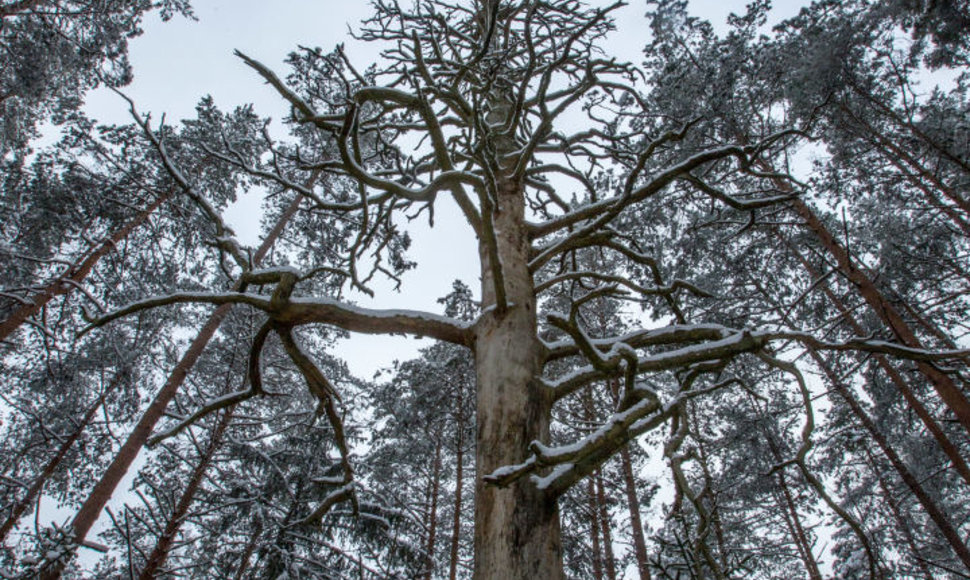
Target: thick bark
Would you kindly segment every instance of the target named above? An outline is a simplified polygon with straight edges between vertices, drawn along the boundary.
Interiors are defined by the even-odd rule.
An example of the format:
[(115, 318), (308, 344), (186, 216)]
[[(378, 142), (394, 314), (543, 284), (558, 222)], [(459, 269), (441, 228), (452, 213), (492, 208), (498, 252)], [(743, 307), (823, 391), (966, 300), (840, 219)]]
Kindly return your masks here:
[[(148, 407), (76, 514), (72, 524), (74, 539), (77, 544), (83, 543), (88, 533), (98, 519), (103, 509), (150, 436), (155, 426), (164, 415), (166, 408), (174, 398), (186, 377), (231, 309), (230, 303), (218, 307), (212, 314)], [(282, 232), (285, 225), (296, 213), (303, 198), (298, 196), (291, 202), (253, 256), (253, 264), (257, 265), (263, 259)], [(42, 574), (42, 580), (59, 578), (67, 564), (67, 559), (61, 559)]]
[(235, 406), (226, 410), (213, 430), (203, 454), (196, 465), (183, 492), (168, 519), (166, 526), (149, 556), (139, 576), (140, 580), (150, 580), (160, 574), (177, 535), (199, 488), (204, 480), (207, 471), (216, 452), (220, 446), (225, 432), (231, 423)]
[[(526, 477), (504, 488), (485, 483), (482, 477), (503, 466), (524, 461), (531, 441), (548, 441), (552, 393), (544, 389), (539, 380), (544, 351), (537, 336), (536, 305), (532, 279), (528, 267), (529, 246), (524, 216), (524, 201), (520, 185), (505, 183), (497, 193), (497, 207), (483, 211), (494, 223), (495, 245), (499, 263), (492, 266), (488, 241), (481, 244), (483, 313), (475, 329), (475, 349), (477, 384), (477, 426), (476, 459), (477, 466), (475, 518), (475, 580), (530, 580), (538, 578), (553, 580), (564, 579), (558, 505), (557, 498)], [(494, 274), (500, 268), (502, 276), (498, 281)]]
[(15, 527), (26, 511), (33, 505), (46, 483), (57, 470), (58, 466), (91, 422), (103, 404), (107, 396), (122, 383), (124, 374), (120, 372), (115, 374), (111, 382), (85, 414), (69, 437), (63, 440), (58, 450), (33, 481), (24, 496), (12, 506), (10, 514), (0, 527), (0, 546), (4, 542), (7, 536)]
[(15, 310), (4, 320), (0, 324), (0, 341), (4, 340), (20, 327), (26, 320), (36, 315), (54, 298), (69, 293), (82, 283), (102, 258), (108, 254), (136, 228), (146, 221), (150, 216), (163, 202), (169, 198), (171, 194), (161, 194), (152, 203), (115, 232), (82, 260), (76, 263), (63, 275), (52, 281), (41, 291), (30, 298), (29, 303), (24, 304)]

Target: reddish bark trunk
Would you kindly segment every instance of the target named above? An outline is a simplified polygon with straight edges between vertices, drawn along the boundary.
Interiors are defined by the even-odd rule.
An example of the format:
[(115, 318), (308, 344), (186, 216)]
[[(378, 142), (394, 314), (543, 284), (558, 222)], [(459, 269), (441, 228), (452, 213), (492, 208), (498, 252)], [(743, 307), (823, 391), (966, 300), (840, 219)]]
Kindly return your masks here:
[(434, 548), (436, 539), (437, 523), (437, 506), (440, 487), (441, 457), (441, 440), (440, 436), (436, 439), (435, 450), (435, 455), (433, 466), (430, 490), (429, 521), (427, 542), (425, 548), (427, 556), (427, 567), (425, 573), (425, 580), (431, 580), (434, 572)]
[[(970, 486), (970, 469), (956, 446), (945, 433), (939, 424), (914, 393), (905, 379), (890, 363), (883, 355), (874, 355), (874, 359), (879, 367), (886, 374), (903, 397), (907, 404), (915, 413), (922, 423), (931, 434), (949, 459), (953, 467), (961, 476), (966, 483)], [(823, 292), (855, 334), (859, 336), (863, 336), (867, 333), (858, 322), (849, 310), (827, 285), (823, 284), (821, 288)], [(818, 278), (818, 274), (799, 251), (789, 246), (792, 252), (812, 278)]]
[(590, 515), (590, 528), (593, 576), (594, 580), (602, 580), (603, 576), (603, 559), (600, 544), (600, 532), (601, 528), (599, 520), (599, 510), (597, 504), (598, 502), (595, 488), (595, 484), (592, 478), (588, 478), (587, 483), (588, 506)]
[(794, 501), (783, 472), (778, 471), (778, 481), (792, 534), (811, 580), (823, 580), (806, 533), (802, 524)]
[(599, 511), (599, 520), (602, 532), (603, 543), (604, 565), (605, 574), (608, 580), (616, 580), (616, 561), (612, 544), (611, 521), (601, 472), (598, 469), (594, 476), (596, 491), (596, 501)]
[(862, 425), (879, 447), (907, 486), (950, 545), (954, 552), (968, 570), (970, 570), (970, 551), (945, 514), (926, 492), (917, 478), (908, 468), (848, 388), (839, 379), (816, 351), (808, 350), (809, 354), (826, 376), (832, 386), (839, 394)]
[(235, 576), (235, 580), (242, 580), (245, 576), (250, 564), (250, 560), (258, 545), (260, 536), (262, 532), (262, 521), (257, 517), (254, 524), (253, 532), (240, 559), (240, 565)]
[(109, 253), (136, 228), (147, 220), (150, 216), (163, 202), (169, 198), (171, 194), (162, 194), (102, 243), (82, 260), (74, 265), (63, 275), (52, 281), (41, 291), (30, 298), (30, 302), (14, 310), (0, 325), (0, 341), (4, 340), (14, 332), (28, 319), (36, 315), (55, 297), (68, 294), (84, 281), (101, 259)]
[(633, 472), (631, 459), (628, 447), (623, 447), (620, 452), (621, 462), (628, 508), (630, 514), (631, 532), (638, 572), (641, 580), (651, 580), (651, 575), (649, 569), (648, 558), (640, 510), (640, 502), (637, 494), (635, 478)]
[(150, 580), (160, 574), (177, 535), (208, 469), (215, 454), (222, 442), (222, 438), (232, 421), (234, 406), (226, 410), (213, 430), (204, 452), (193, 471), (188, 482), (173, 511), (170, 515), (164, 529), (155, 546), (147, 559), (146, 563), (139, 576), (140, 580)]
[(88, 410), (70, 436), (62, 442), (56, 453), (33, 481), (24, 496), (12, 506), (10, 514), (0, 527), (0, 545), (4, 542), (7, 536), (15, 527), (26, 511), (33, 505), (46, 483), (56, 471), (60, 463), (83, 433), (105, 401), (106, 397), (122, 383), (122, 373), (117, 373), (109, 385)]
[[(99, 517), (103, 509), (150, 436), (156, 424), (163, 416), (168, 405), (174, 398), (188, 373), (194, 365), (232, 307), (227, 304), (217, 308), (192, 342), (180, 361), (173, 370), (165, 384), (156, 395), (106, 470), (76, 514), (72, 524), (75, 542), (81, 544)], [(253, 256), (253, 264), (257, 265), (267, 254), (289, 220), (297, 211), (302, 198), (297, 197), (289, 205)], [(68, 561), (62, 559), (42, 573), (42, 580), (59, 579)]]
[[(797, 198), (792, 201), (792, 205), (796, 211), (806, 222), (807, 227), (815, 234), (818, 239), (835, 260), (841, 272), (859, 291), (861, 296), (901, 343), (913, 348), (924, 348), (921, 342), (890, 301), (886, 299), (867, 275), (853, 264), (848, 253), (807, 205)], [(964, 428), (970, 433), (970, 403), (950, 377), (931, 364), (918, 361), (917, 366), (920, 371), (929, 381), (946, 406), (951, 410)]]
[(456, 580), (459, 555), (461, 523), (464, 447), (464, 406), (463, 389), (459, 386), (457, 399), (456, 444), (456, 485), (452, 526), (452, 534), (450, 545), (449, 580)]
[(921, 551), (917, 546), (911, 530), (904, 518), (897, 503), (892, 497), (888, 484), (882, 472), (878, 467), (877, 463), (870, 450), (866, 447), (865, 451), (871, 468), (877, 476), (885, 503), (889, 506), (897, 527), (903, 535), (907, 545), (917, 564), (924, 576), (928, 580), (933, 580), (933, 576), (925, 562), (920, 556)]

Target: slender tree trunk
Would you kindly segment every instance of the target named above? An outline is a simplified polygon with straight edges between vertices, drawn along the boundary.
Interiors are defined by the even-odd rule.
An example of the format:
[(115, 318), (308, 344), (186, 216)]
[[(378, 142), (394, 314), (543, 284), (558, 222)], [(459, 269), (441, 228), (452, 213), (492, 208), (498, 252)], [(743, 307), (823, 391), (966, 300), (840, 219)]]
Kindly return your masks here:
[(231, 406), (224, 411), (219, 421), (213, 430), (208, 443), (203, 453), (195, 467), (184, 490), (171, 514), (161, 535), (158, 539), (139, 576), (140, 580), (150, 580), (160, 574), (177, 535), (209, 467), (216, 452), (221, 445), (223, 436), (231, 423), (235, 406)]
[[(528, 477), (503, 488), (485, 484), (481, 476), (525, 459), (532, 440), (548, 441), (553, 394), (538, 381), (542, 367), (543, 347), (537, 335), (536, 302), (532, 277), (528, 267), (530, 248), (524, 214), (524, 196), (520, 184), (502, 182), (496, 193), (497, 208), (485, 206), (481, 212), (492, 222), (498, 262), (493, 269), (486, 240), (481, 245), (483, 314), (476, 325), (477, 423), (476, 462), (479, 475), (476, 479), (475, 531), (475, 580), (562, 580), (564, 576), (557, 496), (537, 487)], [(495, 290), (499, 285), (505, 299)], [(498, 270), (503, 276), (496, 280)]]
[(600, 512), (597, 505), (598, 501), (594, 482), (592, 477), (587, 479), (587, 500), (590, 517), (591, 556), (593, 573), (593, 580), (603, 580), (603, 557), (600, 542), (600, 533), (601, 527), (599, 519)]
[(897, 502), (892, 497), (888, 483), (884, 475), (880, 469), (870, 449), (867, 446), (865, 450), (869, 461), (870, 467), (877, 476), (883, 496), (884, 502), (888, 505), (893, 516), (897, 527), (901, 532), (912, 555), (922, 573), (927, 580), (933, 580), (933, 576), (926, 564), (924, 560), (919, 557), (920, 551), (917, 546), (910, 527), (905, 520)]
[(82, 260), (72, 265), (66, 273), (49, 283), (43, 290), (31, 297), (29, 303), (21, 305), (0, 323), (0, 341), (4, 340), (20, 327), (28, 319), (36, 315), (55, 297), (68, 294), (84, 281), (101, 259), (108, 254), (136, 228), (146, 221), (159, 206), (171, 196), (170, 192), (160, 195), (148, 206), (115, 232)]
[(464, 450), (464, 419), (464, 395), (463, 386), (459, 386), (457, 402), (456, 441), (456, 484), (454, 504), (454, 511), (452, 525), (452, 536), (450, 542), (449, 580), (456, 580), (459, 560), (459, 553), (461, 530), (461, 522)]
[(919, 502), (966, 568), (970, 571), (970, 550), (942, 510), (923, 488), (920, 482), (909, 469), (848, 388), (844, 385), (816, 351), (809, 349), (809, 354), (826, 376), (832, 386), (845, 402), (882, 451)]
[(623, 447), (620, 451), (621, 466), (630, 517), (631, 532), (638, 572), (641, 580), (651, 580), (651, 575), (649, 569), (648, 558), (640, 509), (641, 509), (636, 487), (636, 482), (633, 471), (630, 453), (628, 447)]
[(91, 422), (109, 394), (122, 384), (124, 373), (117, 372), (107, 387), (85, 414), (69, 437), (63, 440), (58, 450), (33, 481), (24, 496), (12, 506), (10, 514), (0, 527), (0, 546), (4, 542), (7, 536), (15, 527), (24, 514), (34, 503), (49, 479), (56, 472), (59, 465)]
[(605, 575), (608, 580), (616, 580), (616, 561), (612, 544), (611, 521), (601, 471), (597, 470), (593, 478), (595, 482), (596, 490), (596, 500), (599, 510), (599, 520), (602, 532)]
[[(860, 269), (855, 266), (846, 250), (827, 229), (812, 209), (796, 197), (791, 203), (794, 209), (805, 221), (807, 226), (836, 261), (841, 272), (859, 291), (862, 297), (902, 344), (914, 348), (924, 348), (921, 342), (893, 305), (878, 289), (873, 281)], [(917, 362), (917, 367), (928, 380), (945, 404), (954, 414), (963, 427), (970, 433), (970, 402), (948, 375), (929, 363)]]
[(251, 536), (240, 558), (240, 564), (235, 576), (235, 580), (243, 580), (249, 568), (251, 558), (257, 547), (262, 533), (262, 522), (260, 518), (256, 516)]
[[(957, 447), (949, 438), (936, 420), (915, 394), (907, 381), (888, 360), (885, 356), (877, 354), (873, 357), (880, 369), (886, 374), (903, 397), (907, 404), (915, 413), (922, 423), (931, 434), (950, 461), (953, 467), (968, 485), (970, 485), (970, 469)], [(825, 283), (820, 288), (854, 333), (859, 336), (864, 336), (866, 332), (849, 310)], [(791, 251), (813, 279), (818, 279), (818, 274), (799, 251), (789, 245)]]
[(806, 533), (800, 519), (797, 508), (788, 485), (783, 471), (778, 471), (778, 483), (781, 495), (784, 500), (784, 506), (794, 539), (802, 556), (810, 580), (823, 580)]
[[(150, 436), (157, 422), (162, 418), (169, 403), (173, 400), (184, 380), (231, 309), (231, 305), (226, 304), (217, 308), (192, 342), (186, 352), (146, 410), (120, 449), (75, 516), (72, 525), (75, 543), (81, 545), (121, 481)], [(253, 256), (253, 264), (257, 265), (267, 254), (287, 223), (297, 211), (302, 198), (298, 196), (289, 205)], [(59, 579), (68, 562), (63, 558), (42, 573), (41, 580)]]
[[(638, 572), (641, 580), (651, 580), (651, 577), (641, 515), (641, 509), (636, 487), (636, 479), (633, 472), (632, 460), (628, 446), (623, 446), (620, 450), (620, 463), (630, 518), (630, 530)], [(610, 391), (614, 405), (618, 405), (620, 400), (619, 387), (619, 381), (612, 378), (609, 382)]]
[(425, 548), (427, 556), (427, 565), (424, 578), (427, 580), (431, 580), (435, 568), (434, 550), (436, 538), (437, 524), (437, 506), (440, 489), (441, 457), (441, 439), (440, 434), (436, 439), (430, 493), (429, 518), (428, 535)]

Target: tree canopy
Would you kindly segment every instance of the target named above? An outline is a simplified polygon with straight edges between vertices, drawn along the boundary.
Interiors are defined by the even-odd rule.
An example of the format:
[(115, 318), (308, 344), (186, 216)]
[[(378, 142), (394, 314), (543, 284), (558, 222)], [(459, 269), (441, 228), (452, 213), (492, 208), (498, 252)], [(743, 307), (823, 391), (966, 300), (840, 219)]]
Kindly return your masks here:
[[(355, 39), (383, 49), (377, 63), (356, 62), (344, 48), (298, 47), (281, 67), (237, 51), (237, 55), (290, 109), (282, 137), (249, 105), (226, 111), (202, 97), (195, 118), (172, 124), (126, 96), (125, 42), (148, 10), (191, 15), (188, 3), (78, 3), (41, 0), (0, 5), (3, 30), (35, 30), (5, 38), (5, 140), (0, 258), (9, 272), (0, 298), (3, 446), (0, 462), (0, 568), (5, 577), (514, 578), (956, 578), (969, 573), (970, 421), (967, 327), (970, 150), (967, 95), (970, 10), (965, 2), (817, 2), (769, 29), (770, 2), (758, 0), (730, 18), (724, 33), (689, 13), (686, 1), (664, 0), (647, 5), (642, 62), (623, 63), (607, 49), (622, 4), (570, 0), (373, 0), (371, 16), (351, 29)], [(478, 250), (478, 289), (456, 280), (437, 312), (361, 307), (354, 296), (380, 297), (380, 279), (407, 293), (412, 227), (435, 227), (446, 197)], [(336, 343), (360, 333), (433, 338), (415, 360), (399, 361), (376, 377), (355, 377), (336, 353)], [(263, 191), (264, 237), (257, 248), (241, 242), (225, 212), (231, 202), (254, 188)], [(100, 126), (82, 114), (83, 92), (101, 83), (114, 87), (130, 108), (129, 125)], [(63, 125), (61, 141), (28, 156), (33, 128), (44, 115)], [(71, 511), (67, 520), (40, 516), (50, 498)], [(78, 563), (77, 552), (104, 552), (97, 564)]]

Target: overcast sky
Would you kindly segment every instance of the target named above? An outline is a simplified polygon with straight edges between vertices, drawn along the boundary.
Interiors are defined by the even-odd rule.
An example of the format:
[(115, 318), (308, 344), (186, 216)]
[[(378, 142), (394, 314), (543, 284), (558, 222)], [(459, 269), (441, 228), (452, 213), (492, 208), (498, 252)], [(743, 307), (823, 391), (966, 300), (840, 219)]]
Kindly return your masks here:
[[(328, 49), (345, 42), (349, 55), (360, 70), (378, 58), (380, 47), (356, 42), (348, 36), (348, 29), (371, 12), (367, 1), (304, 0), (198, 0), (193, 3), (198, 21), (177, 18), (164, 24), (155, 15), (146, 20), (143, 35), (131, 41), (130, 54), (135, 80), (125, 90), (143, 113), (151, 113), (156, 122), (164, 113), (169, 123), (194, 116), (194, 108), (202, 96), (210, 94), (224, 111), (252, 102), (258, 115), (273, 117), (277, 132), (288, 109), (280, 97), (231, 53), (235, 48), (273, 68), (283, 77), (287, 73), (282, 60), (299, 45)], [(434, 301), (448, 292), (454, 279), (462, 279), (478, 292), (476, 245), (464, 221), (447, 198), (439, 198), (434, 231), (420, 225), (412, 228), (413, 245), (410, 254), (420, 266), (406, 276), (401, 294), (378, 288), (376, 301), (358, 294), (352, 297), (365, 307), (441, 310)], [(355, 336), (339, 348), (355, 373), (367, 377), (393, 360), (413, 357), (422, 341), (393, 337)], [(608, 54), (636, 62), (649, 39), (645, 0), (635, 0), (618, 12), (618, 29), (603, 47)], [(227, 215), (244, 244), (259, 245), (259, 195), (251, 195), (231, 208)], [(98, 90), (89, 95), (87, 112), (104, 123), (130, 123), (125, 103), (110, 91)], [(711, 21), (721, 30), (730, 11), (744, 11), (743, 0), (693, 0), (690, 4), (692, 12)], [(795, 14), (804, 1), (786, 0), (775, 3), (774, 22)]]

